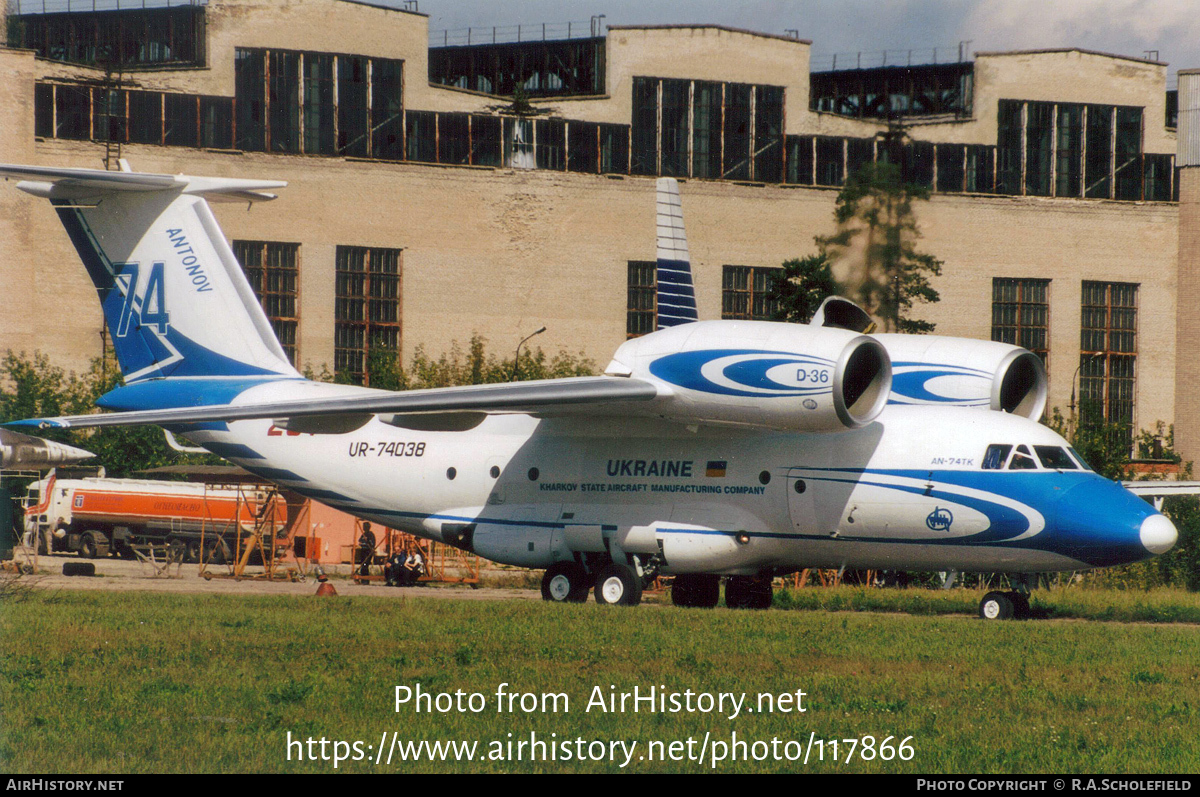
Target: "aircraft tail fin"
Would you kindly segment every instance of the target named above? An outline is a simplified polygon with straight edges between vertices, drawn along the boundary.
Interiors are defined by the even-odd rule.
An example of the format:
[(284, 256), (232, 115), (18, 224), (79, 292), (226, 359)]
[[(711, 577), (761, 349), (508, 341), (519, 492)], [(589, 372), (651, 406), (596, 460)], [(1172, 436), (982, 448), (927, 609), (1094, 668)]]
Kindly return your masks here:
[(696, 321), (698, 317), (687, 242), (684, 228), (678, 182), (673, 178), (658, 178), (657, 183), (657, 274), (658, 330)]
[(17, 188), (52, 201), (97, 290), (126, 383), (161, 377), (298, 377), (205, 199), (254, 202), (275, 198), (265, 190), (285, 186), (282, 182), (135, 173), (122, 161), (123, 171), (0, 165), (0, 177), (22, 179)]

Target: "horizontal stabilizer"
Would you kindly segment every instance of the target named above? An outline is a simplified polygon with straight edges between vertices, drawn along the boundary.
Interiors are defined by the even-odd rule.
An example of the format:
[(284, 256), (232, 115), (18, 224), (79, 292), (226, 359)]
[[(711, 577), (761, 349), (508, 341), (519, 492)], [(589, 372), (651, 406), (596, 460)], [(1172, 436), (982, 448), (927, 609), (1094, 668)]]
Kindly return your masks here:
[(8, 425), (69, 428), (145, 425), (172, 425), (257, 419), (280, 419), (347, 414), (388, 414), (474, 412), (505, 413), (527, 413), (537, 415), (561, 414), (564, 408), (610, 403), (651, 401), (659, 396), (659, 388), (648, 382), (620, 377), (580, 377), (506, 384), (481, 385), (307, 400), (234, 405), (223, 405), (73, 416), (19, 421)]
[(38, 197), (54, 199), (79, 198), (109, 191), (140, 192), (178, 190), (186, 194), (251, 201), (272, 200), (275, 196), (264, 191), (285, 187), (287, 182), (230, 178), (198, 177), (90, 169), (46, 167), (26, 165), (0, 164), (0, 177), (24, 180), (17, 187)]

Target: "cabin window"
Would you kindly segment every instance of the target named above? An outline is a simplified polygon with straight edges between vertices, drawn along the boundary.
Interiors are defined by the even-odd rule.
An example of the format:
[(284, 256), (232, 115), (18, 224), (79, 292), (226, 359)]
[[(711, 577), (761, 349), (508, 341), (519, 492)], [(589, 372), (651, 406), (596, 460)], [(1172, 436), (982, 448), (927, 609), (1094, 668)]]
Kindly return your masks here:
[(988, 446), (983, 459), (982, 464), (982, 469), (1003, 469), (1005, 463), (1012, 449), (1012, 445), (1002, 444), (993, 444)]
[(1037, 465), (1027, 446), (1023, 445), (1019, 445), (1009, 464), (1008, 469), (1013, 470), (1018, 470), (1037, 469)]
[(1072, 470), (1079, 468), (1063, 448), (1056, 446), (1041, 446), (1035, 445), (1034, 449), (1043, 467), (1049, 469)]

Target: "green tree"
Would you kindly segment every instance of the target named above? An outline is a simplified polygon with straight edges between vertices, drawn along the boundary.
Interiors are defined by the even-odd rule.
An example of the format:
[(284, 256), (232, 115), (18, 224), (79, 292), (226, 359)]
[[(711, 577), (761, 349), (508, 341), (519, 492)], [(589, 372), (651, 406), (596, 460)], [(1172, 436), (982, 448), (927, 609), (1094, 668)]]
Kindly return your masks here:
[[(80, 376), (52, 365), (46, 355), (37, 352), (31, 357), (9, 351), (0, 361), (0, 423), (27, 418), (90, 413), (94, 410), (97, 399), (120, 384), (119, 369), (113, 361), (94, 360), (87, 373)], [(95, 464), (104, 466), (108, 475), (119, 477), (130, 476), (141, 470), (177, 463), (215, 463), (221, 460), (211, 456), (184, 456), (168, 447), (162, 430), (157, 427), (109, 427), (109, 428), (74, 430), (34, 430), (34, 434), (86, 449), (96, 454)]]
[(767, 295), (768, 301), (774, 305), (772, 320), (795, 323), (808, 323), (823, 300), (827, 297), (838, 293), (838, 287), (833, 278), (828, 257), (823, 253), (786, 261), (780, 269), (771, 272)]
[(940, 297), (928, 280), (941, 274), (942, 260), (916, 250), (915, 244), (920, 235), (913, 207), (914, 200), (928, 199), (928, 189), (903, 182), (901, 169), (893, 163), (878, 162), (868, 164), (851, 174), (836, 200), (835, 217), (838, 230), (834, 235), (816, 239), (823, 252), (835, 263), (845, 263), (849, 268), (841, 291), (883, 322), (884, 331), (926, 333), (934, 330), (934, 323), (912, 317), (913, 304), (937, 302)]

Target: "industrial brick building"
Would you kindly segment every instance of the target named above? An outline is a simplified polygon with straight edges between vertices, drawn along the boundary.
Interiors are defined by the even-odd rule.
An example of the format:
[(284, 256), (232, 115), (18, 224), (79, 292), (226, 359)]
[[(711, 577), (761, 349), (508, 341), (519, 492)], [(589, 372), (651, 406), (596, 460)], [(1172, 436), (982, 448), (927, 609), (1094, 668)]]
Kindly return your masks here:
[[(1176, 104), (1164, 63), (1075, 49), (965, 54), (951, 63), (810, 72), (810, 41), (707, 25), (599, 27), (595, 21), (517, 33), (521, 41), (431, 39), (426, 15), (345, 0), (211, 0), (206, 4), (135, 10), (16, 14), (0, 56), (1, 160), (21, 163), (96, 167), (122, 156), (140, 171), (288, 180), (278, 201), (255, 207), (222, 204), (214, 209), (296, 365), (360, 374), (373, 347), (437, 353), (480, 333), (500, 355), (543, 324), (542, 348), (584, 353), (602, 366), (620, 341), (653, 327), (654, 176), (679, 176), (702, 318), (761, 316), (766, 270), (815, 251), (813, 236), (831, 234), (837, 188), (858, 165), (880, 157), (886, 117), (902, 114), (910, 137), (900, 161), (908, 179), (934, 191), (918, 210), (925, 250), (944, 260), (940, 302), (921, 311), (940, 333), (1020, 342), (1046, 358), (1051, 404), (1066, 410), (1076, 392), (1113, 419), (1144, 428), (1171, 421), (1200, 456), (1200, 404), (1176, 398), (1176, 371), (1195, 379), (1184, 360), (1192, 329), (1177, 308), (1185, 264), (1197, 262), (1195, 221), (1186, 235), (1180, 211), (1196, 201), (1193, 170), (1177, 168)], [(8, 189), (0, 194), (0, 290), (8, 301), (0, 322), (0, 350), (44, 351), (59, 365), (80, 370), (102, 350), (102, 318), (85, 273), (49, 205)]]

